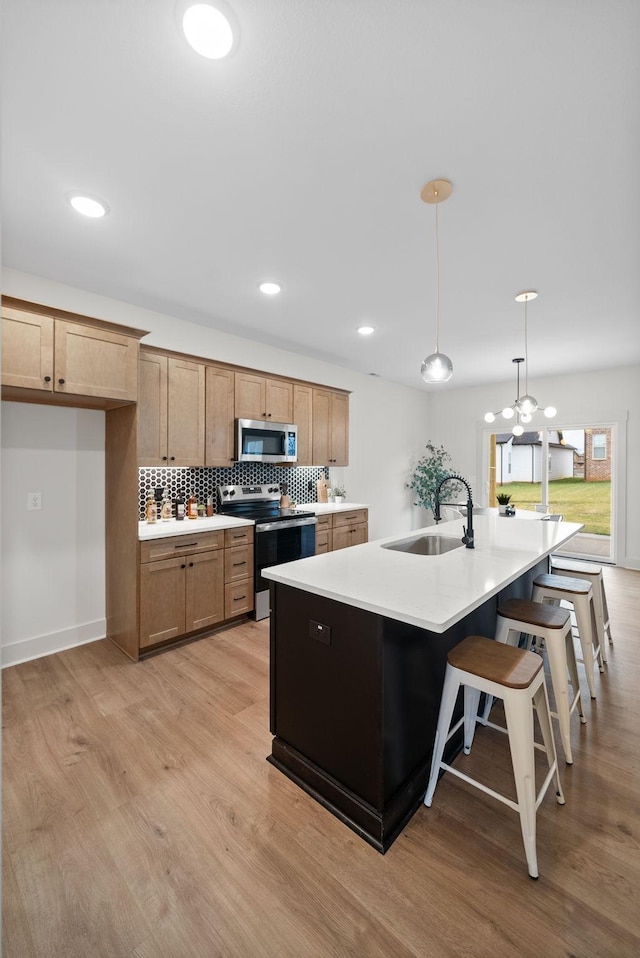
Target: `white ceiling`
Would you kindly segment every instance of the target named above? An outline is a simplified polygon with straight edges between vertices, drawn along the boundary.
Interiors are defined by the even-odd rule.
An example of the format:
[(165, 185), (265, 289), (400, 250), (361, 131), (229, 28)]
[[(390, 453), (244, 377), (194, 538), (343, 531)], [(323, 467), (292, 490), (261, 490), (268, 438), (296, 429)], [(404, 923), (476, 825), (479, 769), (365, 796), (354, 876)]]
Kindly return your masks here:
[[(179, 31), (176, 0), (3, 0), (3, 265), (426, 389), (441, 389), (512, 379), (511, 359), (523, 351), (523, 309), (513, 298), (521, 288), (538, 288), (541, 297), (529, 306), (529, 380), (543, 374), (627, 364), (640, 360), (640, 2), (634, 0), (226, 0), (240, 31), (236, 52), (225, 61), (207, 61), (193, 52)], [(418, 197), (423, 184), (436, 176), (452, 179), (455, 192), (440, 209), (441, 281), (441, 349), (454, 360), (454, 377), (446, 386), (426, 387), (419, 377), (420, 362), (435, 346), (435, 210)], [(80, 218), (64, 200), (71, 189), (105, 197), (112, 211), (101, 221)], [(283, 294), (267, 299), (256, 288), (265, 277), (283, 283)], [(354, 329), (365, 320), (378, 329), (365, 341)]]

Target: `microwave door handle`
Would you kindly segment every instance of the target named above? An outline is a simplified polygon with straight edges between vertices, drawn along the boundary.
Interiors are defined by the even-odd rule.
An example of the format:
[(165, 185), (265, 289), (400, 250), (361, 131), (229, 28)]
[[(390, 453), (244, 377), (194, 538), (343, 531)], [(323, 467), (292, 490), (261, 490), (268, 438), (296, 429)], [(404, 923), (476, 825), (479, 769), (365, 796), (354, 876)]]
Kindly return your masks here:
[(281, 436), (281, 455), (285, 456), (285, 451), (286, 431), (282, 429)]

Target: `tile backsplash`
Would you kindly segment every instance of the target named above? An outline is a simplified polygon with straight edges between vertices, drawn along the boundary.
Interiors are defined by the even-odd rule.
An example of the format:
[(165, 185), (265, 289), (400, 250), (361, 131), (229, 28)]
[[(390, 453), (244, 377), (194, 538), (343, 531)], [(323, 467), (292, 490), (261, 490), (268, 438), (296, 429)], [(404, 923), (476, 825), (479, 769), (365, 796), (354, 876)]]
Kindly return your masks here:
[(174, 500), (180, 494), (186, 497), (193, 492), (200, 503), (206, 503), (208, 496), (213, 495), (217, 510), (217, 487), (226, 484), (249, 485), (287, 482), (290, 499), (299, 502), (316, 501), (316, 480), (329, 477), (328, 467), (281, 467), (260, 463), (238, 463), (231, 467), (190, 468), (170, 467), (151, 467), (139, 468), (139, 518), (144, 520), (146, 500), (151, 490), (152, 496), (157, 487), (165, 488), (170, 499)]

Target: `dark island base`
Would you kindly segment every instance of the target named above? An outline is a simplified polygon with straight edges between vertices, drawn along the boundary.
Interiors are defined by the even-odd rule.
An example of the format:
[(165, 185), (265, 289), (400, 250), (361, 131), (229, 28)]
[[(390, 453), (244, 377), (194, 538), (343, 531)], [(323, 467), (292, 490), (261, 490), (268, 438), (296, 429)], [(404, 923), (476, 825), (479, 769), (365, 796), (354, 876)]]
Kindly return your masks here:
[[(271, 584), (270, 726), (274, 737), (268, 761), (381, 853), (385, 853), (421, 804), (427, 785), (448, 650), (470, 634), (494, 635), (497, 605), (507, 597), (529, 597), (533, 578), (549, 568), (546, 559), (441, 635), (280, 584)], [(462, 746), (462, 729), (447, 745), (445, 761), (451, 762)], [(462, 715), (462, 695), (456, 713)]]

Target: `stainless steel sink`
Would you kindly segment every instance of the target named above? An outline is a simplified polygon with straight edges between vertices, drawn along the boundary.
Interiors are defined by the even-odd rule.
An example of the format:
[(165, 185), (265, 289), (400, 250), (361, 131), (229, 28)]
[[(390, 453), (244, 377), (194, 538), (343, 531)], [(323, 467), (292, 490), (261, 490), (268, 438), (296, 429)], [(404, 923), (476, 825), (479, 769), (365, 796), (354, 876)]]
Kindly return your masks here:
[(462, 539), (453, 537), (434, 534), (435, 535), (413, 537), (382, 545), (382, 547), (387, 549), (420, 555), (433, 556), (441, 555), (459, 548), (463, 547)]

